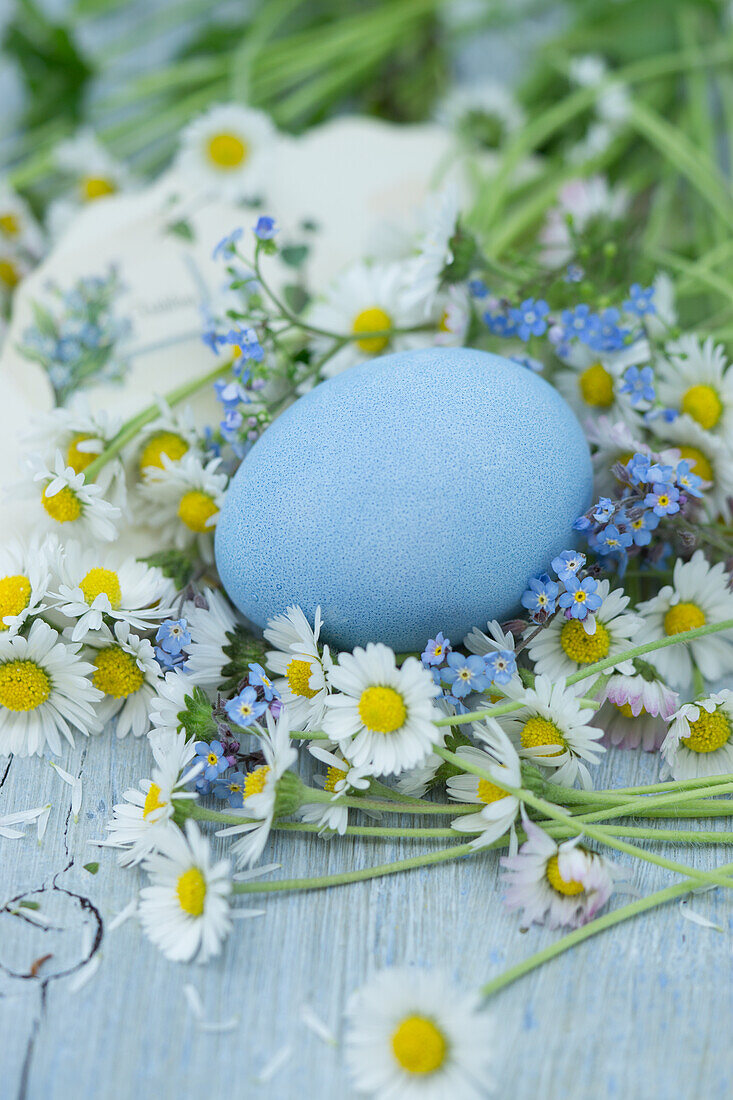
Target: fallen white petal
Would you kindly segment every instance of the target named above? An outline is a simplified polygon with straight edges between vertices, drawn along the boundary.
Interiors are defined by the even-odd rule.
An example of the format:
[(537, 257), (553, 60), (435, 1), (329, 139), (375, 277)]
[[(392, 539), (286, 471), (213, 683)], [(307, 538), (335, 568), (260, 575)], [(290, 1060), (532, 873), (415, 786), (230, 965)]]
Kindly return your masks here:
[(4, 826), (0, 826), (0, 836), (1, 836), (7, 839), (18, 839), (24, 837), (25, 833), (22, 831), (9, 828)]
[(204, 1032), (217, 1033), (234, 1031), (239, 1026), (240, 1020), (240, 1016), (236, 1015), (222, 1022), (204, 1021), (197, 1022), (197, 1029)]
[(136, 896), (114, 917), (107, 927), (108, 933), (119, 927), (129, 919), (136, 913), (138, 901)]
[(266, 1064), (255, 1079), (259, 1084), (267, 1084), (275, 1075), (286, 1063), (292, 1055), (292, 1046), (286, 1045), (279, 1050)]
[(40, 844), (45, 834), (50, 816), (51, 804), (48, 804), (44, 809), (44, 810), (37, 820), (37, 839), (39, 844)]
[(69, 983), (68, 988), (69, 992), (75, 993), (82, 989), (94, 976), (99, 968), (101, 961), (101, 956), (97, 953), (77, 974)]
[(63, 769), (57, 764), (51, 760), (50, 764), (58, 774), (62, 780), (72, 787), (75, 782), (75, 778)]
[(701, 927), (712, 929), (722, 933), (725, 930), (719, 925), (689, 908), (687, 903), (683, 898), (679, 904), (680, 911), (683, 917), (689, 921)]
[(264, 910), (240, 909), (234, 909), (230, 910), (231, 919), (247, 919), (257, 917), (264, 916), (266, 911)]
[(183, 989), (184, 996), (193, 1015), (200, 1019), (202, 1018), (204, 1013), (203, 1004), (200, 995), (193, 985), (187, 983)]
[(71, 809), (75, 822), (78, 821), (79, 812), (82, 804), (82, 782), (81, 777), (76, 777), (72, 786)]
[(320, 1019), (310, 1005), (305, 1004), (301, 1006), (300, 1014), (301, 1022), (322, 1040), (331, 1045), (336, 1045), (336, 1037), (324, 1021)]
[(267, 865), (263, 865), (247, 870), (235, 873), (232, 878), (236, 881), (244, 881), (281, 869), (282, 864), (272, 863)]

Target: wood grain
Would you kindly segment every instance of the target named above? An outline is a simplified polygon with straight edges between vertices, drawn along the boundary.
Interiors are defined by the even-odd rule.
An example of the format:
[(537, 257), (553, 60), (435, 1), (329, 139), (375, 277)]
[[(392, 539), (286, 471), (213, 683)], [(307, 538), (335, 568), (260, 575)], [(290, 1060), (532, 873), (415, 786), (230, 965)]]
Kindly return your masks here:
[[(115, 852), (93, 847), (88, 841), (102, 837), (112, 804), (150, 767), (147, 744), (105, 735), (70, 752), (61, 765), (84, 780), (83, 806), (77, 823), (70, 817), (70, 789), (44, 760), (12, 760), (0, 790), (0, 814), (53, 802), (48, 830), (40, 847), (32, 827), (24, 840), (0, 840), (0, 906), (21, 895), (37, 901), (54, 927), (41, 931), (6, 909), (0, 913), (0, 1091), (1, 1100), (166, 1100), (264, 1097), (282, 1100), (351, 1096), (340, 1053), (302, 1025), (301, 1007), (308, 1004), (339, 1035), (345, 998), (376, 968), (399, 962), (444, 967), (465, 986), (477, 985), (551, 941), (558, 934), (535, 928), (520, 935), (517, 919), (501, 906), (495, 853), (376, 881), (307, 894), (257, 896), (246, 901), (266, 911), (265, 917), (239, 922), (221, 957), (204, 967), (170, 964), (144, 940), (134, 920), (109, 933), (109, 921), (132, 898), (139, 872), (118, 869)], [(495, 1082), (499, 1095), (518, 1100), (586, 1100), (590, 1098), (725, 1098), (733, 1094), (731, 932), (733, 925), (730, 899), (718, 890), (695, 896), (693, 909), (723, 925), (723, 934), (690, 924), (674, 904), (590, 941), (501, 993), (489, 1007), (496, 1024)], [(263, 859), (281, 862), (283, 877), (333, 872), (412, 855), (425, 847), (412, 841), (323, 840), (290, 834), (273, 839)], [(614, 751), (598, 772), (598, 784), (646, 782), (656, 779), (656, 760), (642, 754)], [(182, 991), (189, 982), (199, 991), (209, 1021), (240, 1017), (236, 1032), (213, 1034), (199, 1029)], [(671, 876), (636, 862), (631, 883), (644, 893), (673, 881)], [(699, 867), (711, 867), (725, 858), (721, 848), (675, 850), (664, 850)], [(257, 1084), (260, 1069), (286, 1045), (292, 1056), (268, 1084)], [(98, 952), (101, 962), (95, 976), (74, 993), (84, 962)], [(82, 868), (92, 860), (101, 864), (96, 876)], [(34, 977), (29, 975), (35, 961), (50, 953)]]

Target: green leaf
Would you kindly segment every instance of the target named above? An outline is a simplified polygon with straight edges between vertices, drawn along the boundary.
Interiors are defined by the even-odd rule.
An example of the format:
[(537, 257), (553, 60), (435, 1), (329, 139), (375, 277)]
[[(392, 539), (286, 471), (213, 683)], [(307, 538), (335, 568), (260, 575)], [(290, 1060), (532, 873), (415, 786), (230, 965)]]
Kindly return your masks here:
[(87, 871), (91, 874), (96, 875), (98, 871), (100, 866), (98, 862), (90, 862), (90, 863), (83, 865), (83, 869)]
[(300, 314), (306, 307), (310, 299), (306, 290), (298, 284), (285, 285), (282, 292), (286, 303), (291, 311), (296, 314)]
[(171, 234), (179, 237), (182, 239), (190, 242), (195, 240), (195, 234), (192, 225), (185, 218), (171, 223), (166, 226), (166, 231)]
[(165, 550), (137, 559), (151, 566), (160, 568), (165, 576), (174, 581), (178, 590), (184, 589), (195, 573), (196, 564), (189, 554), (181, 550)]
[(287, 245), (282, 248), (280, 254), (282, 261), (290, 267), (297, 268), (301, 266), (305, 261), (310, 251), (309, 246), (305, 244), (299, 245)]

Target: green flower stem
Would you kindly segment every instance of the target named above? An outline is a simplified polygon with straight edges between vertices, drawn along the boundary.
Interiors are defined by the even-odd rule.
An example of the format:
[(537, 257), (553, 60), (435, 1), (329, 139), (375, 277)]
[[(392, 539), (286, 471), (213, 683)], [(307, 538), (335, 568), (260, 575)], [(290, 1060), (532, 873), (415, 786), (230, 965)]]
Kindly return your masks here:
[[(673, 816), (677, 807), (684, 803), (695, 802), (695, 805), (705, 806), (704, 801), (698, 803), (694, 801), (700, 797), (702, 791), (698, 789), (687, 791), (645, 796), (583, 815), (582, 820), (587, 821), (605, 820), (609, 817), (616, 818), (622, 816), (642, 816), (646, 812), (664, 807), (667, 811), (667, 816)], [(733, 783), (716, 785), (711, 788), (712, 794), (727, 794), (733, 792)]]
[[(417, 827), (413, 828), (362, 826), (347, 826), (345, 831), (347, 835), (377, 838), (402, 838), (406, 839), (449, 838), (456, 840), (461, 834), (450, 828), (429, 828)], [(315, 833), (322, 831), (323, 826), (317, 823), (283, 822), (277, 823), (272, 827), (277, 831)]]
[[(581, 834), (586, 835), (599, 842), (626, 854), (694, 879), (699, 882), (711, 885), (733, 886), (733, 880), (715, 872), (704, 872), (651, 853), (612, 836), (609, 830), (590, 824), (588, 819), (597, 820), (596, 815), (590, 815), (580, 818), (574, 818), (550, 803), (521, 788), (514, 788), (497, 782), (496, 778), (484, 770), (461, 757), (439, 746), (434, 746), (433, 750), (445, 760), (461, 769), (502, 787), (509, 793), (554, 820), (565, 824), (575, 829), (576, 835)], [(620, 807), (612, 811), (604, 810), (600, 814), (618, 814)]]
[(448, 861), (475, 854), (477, 850), (473, 848), (469, 842), (418, 856), (353, 871), (315, 877), (265, 882), (246, 882), (233, 884), (233, 893), (238, 894), (300, 890), (310, 890), (353, 883)]
[[(87, 481), (92, 481), (106, 464), (119, 454), (122, 450), (138, 433), (143, 427), (152, 422), (161, 414), (158, 404), (154, 402), (124, 423), (120, 430), (107, 446), (85, 469), (85, 477)], [(219, 365), (211, 371), (170, 391), (164, 398), (171, 408), (207, 385), (228, 374), (232, 366), (232, 361)]]
[[(650, 653), (669, 646), (685, 643), (706, 635), (733, 629), (733, 619), (728, 619), (720, 622), (708, 624), (633, 647), (619, 654), (607, 657), (573, 673), (567, 679), (566, 684), (572, 685), (586, 678), (594, 676), (627, 660)], [(488, 717), (496, 717), (522, 708), (522, 702), (511, 702), (464, 714), (436, 720), (435, 725), (439, 727), (448, 725), (452, 726), (475, 721)]]
[(622, 788), (611, 788), (598, 790), (592, 793), (597, 795), (604, 794), (626, 795), (649, 794), (675, 790), (680, 791), (733, 782), (733, 774), (713, 776), (683, 780), (675, 780), (653, 784)]
[[(353, 809), (357, 809), (381, 813), (461, 816), (477, 812), (478, 806), (461, 803), (447, 804), (425, 802), (418, 806), (397, 802), (381, 801), (359, 797), (341, 796), (338, 800), (338, 805)], [(181, 813), (199, 820), (234, 825), (251, 823), (252, 818), (206, 808), (196, 803), (187, 804), (182, 802), (179, 808)], [(318, 788), (303, 787), (303, 804), (321, 803), (334, 805), (335, 801), (330, 793)]]
[[(694, 887), (692, 882), (686, 881), (658, 891), (596, 919), (577, 929), (507, 970), (481, 987), (480, 992), (481, 996), (486, 998), (491, 996), (541, 965), (562, 954), (570, 948), (603, 931), (665, 903), (689, 893)], [(720, 873), (733, 873), (733, 862), (720, 868)]]

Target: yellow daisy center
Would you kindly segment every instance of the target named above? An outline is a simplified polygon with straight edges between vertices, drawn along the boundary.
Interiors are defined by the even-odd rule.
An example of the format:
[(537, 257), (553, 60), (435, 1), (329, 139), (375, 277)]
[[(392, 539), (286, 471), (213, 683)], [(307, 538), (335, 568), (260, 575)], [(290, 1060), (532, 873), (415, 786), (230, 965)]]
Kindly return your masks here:
[(596, 630), (594, 634), (587, 634), (580, 620), (568, 620), (562, 627), (560, 634), (561, 647), (569, 658), (579, 664), (586, 664), (593, 663), (604, 658), (609, 654), (610, 646), (610, 636), (606, 627), (600, 622), (596, 621)]
[(85, 176), (81, 182), (81, 190), (84, 201), (90, 202), (115, 193), (117, 189), (115, 183), (109, 179), (101, 176)]
[(10, 212), (5, 214), (0, 215), (0, 231), (7, 236), (14, 237), (18, 235), (20, 227), (19, 221), (16, 215)]
[(507, 792), (495, 784), (483, 779), (479, 779), (477, 791), (477, 796), (485, 805), (507, 797)]
[(11, 289), (17, 286), (20, 280), (20, 275), (17, 267), (10, 259), (0, 259), (0, 283)]
[(195, 917), (199, 917), (203, 914), (207, 887), (205, 879), (201, 871), (196, 867), (191, 867), (179, 877), (176, 887), (176, 891), (181, 909), (188, 914)]
[(347, 772), (333, 766), (329, 766), (327, 772), (324, 788), (327, 791), (331, 793), (335, 793), (335, 785), (346, 778)]
[(207, 147), (208, 157), (218, 169), (229, 170), (239, 167), (245, 162), (249, 154), (249, 146), (236, 134), (223, 132), (215, 135), (209, 141)]
[(92, 678), (95, 687), (114, 698), (125, 698), (137, 691), (144, 685), (144, 673), (138, 666), (134, 656), (124, 650), (118, 645), (113, 645), (98, 652), (95, 664), (95, 671)]
[(402, 1021), (392, 1035), (392, 1049), (397, 1062), (409, 1073), (417, 1075), (425, 1075), (433, 1073), (444, 1064), (448, 1050), (448, 1044), (444, 1035), (434, 1022), (423, 1016), (412, 1015)]
[(51, 694), (51, 681), (46, 671), (32, 660), (15, 660), (7, 662), (0, 666), (0, 705), (14, 712), (25, 712), (33, 710), (45, 703)]
[(643, 716), (646, 712), (643, 706), (638, 716), (634, 716), (630, 703), (625, 703), (620, 705), (616, 704), (616, 709), (625, 717), (630, 719)]
[(373, 686), (366, 689), (361, 695), (358, 708), (360, 717), (363, 723), (369, 730), (386, 734), (393, 732), (403, 726), (407, 717), (407, 713), (403, 698), (397, 691), (389, 687)]
[(367, 334), (356, 341), (357, 347), (367, 354), (378, 354), (386, 349), (389, 343), (389, 335), (369, 336), (368, 333), (384, 333), (392, 327), (392, 321), (389, 315), (379, 307), (371, 307), (360, 312), (352, 322), (352, 334)]
[(451, 333), (450, 323), (450, 319), (448, 311), (444, 310), (441, 315), (438, 327), (438, 331), (444, 333)]
[(704, 613), (696, 604), (688, 602), (681, 602), (671, 607), (665, 615), (664, 620), (664, 630), (667, 635), (672, 635), (702, 626), (706, 623), (706, 617)]
[(548, 860), (546, 867), (546, 878), (552, 888), (557, 892), (566, 896), (576, 896), (584, 892), (585, 887), (582, 883), (576, 880), (566, 880), (561, 876), (559, 868), (559, 859), (557, 853)]
[(614, 402), (614, 385), (612, 376), (601, 363), (595, 363), (582, 372), (578, 378), (578, 385), (584, 402), (589, 406), (601, 408), (609, 408)]
[(81, 590), (87, 603), (91, 605), (98, 595), (103, 594), (108, 597), (112, 609), (118, 609), (121, 599), (121, 592), (119, 580), (117, 573), (105, 568), (97, 567), (89, 570), (79, 584)]
[(681, 743), (691, 751), (698, 753), (708, 753), (717, 751), (728, 741), (731, 731), (730, 722), (724, 712), (719, 709), (710, 714), (701, 708), (699, 718), (695, 721), (690, 723), (690, 736), (681, 739)]
[(706, 430), (713, 428), (719, 421), (723, 410), (723, 406), (718, 394), (711, 385), (699, 384), (693, 386), (686, 391), (681, 402), (681, 411), (689, 415)]
[(29, 604), (31, 593), (31, 585), (29, 579), (23, 575), (12, 575), (0, 578), (0, 632), (7, 630), (8, 626), (2, 621), (6, 616), (15, 616), (21, 613)]
[(60, 523), (73, 522), (79, 518), (82, 512), (82, 505), (75, 492), (68, 486), (63, 486), (60, 491), (51, 496), (47, 495), (46, 489), (43, 490), (41, 500), (44, 508), (51, 518)]
[(173, 432), (165, 431), (154, 434), (147, 442), (140, 455), (139, 466), (141, 472), (150, 467), (164, 469), (162, 458), (166, 456), (170, 461), (177, 461), (185, 455), (189, 449), (189, 445), (183, 437)]
[(311, 674), (311, 664), (307, 661), (294, 658), (289, 663), (286, 671), (286, 675), (291, 692), (295, 696), (311, 699), (317, 695), (317, 692), (309, 687), (309, 681)]
[(71, 467), (77, 474), (83, 472), (97, 456), (94, 452), (79, 449), (79, 444), (86, 441), (95, 438), (88, 434), (79, 433), (74, 436), (68, 447), (66, 457), (66, 464)]
[(261, 793), (264, 789), (267, 777), (270, 770), (269, 765), (261, 765), (246, 775), (243, 792), (243, 798), (246, 799), (252, 795)]
[(161, 789), (158, 784), (151, 782), (149, 789), (146, 796), (143, 808), (143, 817), (146, 818), (154, 811), (165, 806), (166, 802), (160, 800)]
[(182, 522), (191, 530), (197, 533), (205, 533), (212, 530), (207, 521), (218, 512), (218, 507), (210, 495), (199, 490), (189, 490), (181, 499), (178, 510), (178, 515)]
[(695, 447), (689, 446), (680, 446), (679, 448), (681, 459), (686, 460), (690, 463), (693, 472), (698, 476), (709, 482), (714, 482), (714, 473), (712, 465), (708, 457)]
[(555, 723), (540, 716), (533, 716), (523, 726), (520, 736), (522, 747), (526, 749), (555, 744), (562, 747), (556, 752), (546, 754), (550, 756), (556, 756), (560, 754), (566, 743), (563, 734)]

